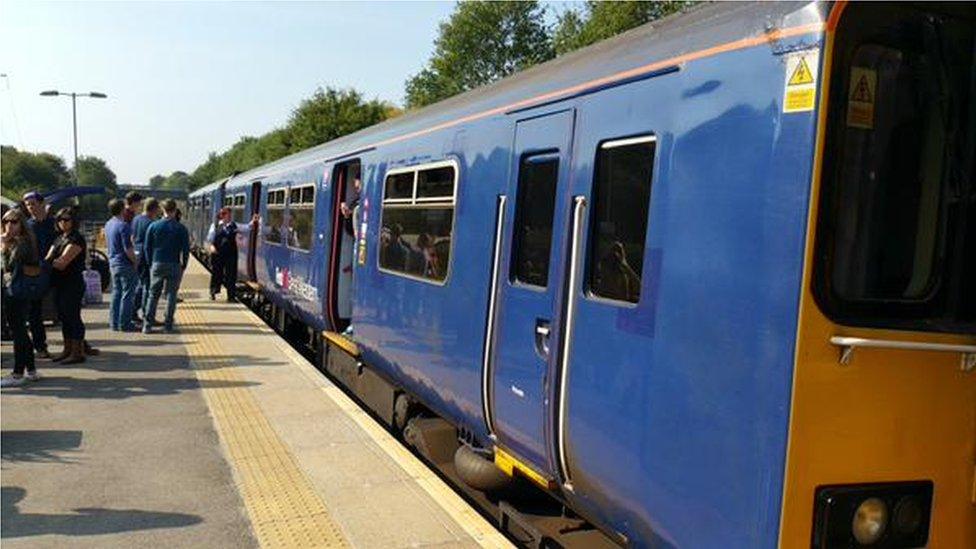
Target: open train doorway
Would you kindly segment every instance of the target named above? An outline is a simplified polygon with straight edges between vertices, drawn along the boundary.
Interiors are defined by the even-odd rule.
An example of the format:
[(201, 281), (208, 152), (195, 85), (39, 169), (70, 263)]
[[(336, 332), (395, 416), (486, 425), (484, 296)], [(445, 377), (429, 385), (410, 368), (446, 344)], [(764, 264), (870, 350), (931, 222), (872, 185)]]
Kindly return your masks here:
[(249, 226), (247, 249), (247, 264), (246, 273), (249, 281), (256, 281), (256, 250), (257, 242), (260, 230), (260, 213), (261, 181), (255, 181), (251, 183), (250, 198), (250, 206), (247, 222)]
[(361, 162), (357, 159), (337, 165), (334, 169), (333, 179), (334, 183), (332, 218), (332, 237), (330, 258), (327, 311), (332, 329), (336, 331), (342, 331), (348, 328), (352, 314), (353, 268), (355, 245), (355, 236), (361, 209), (359, 201), (361, 190)]

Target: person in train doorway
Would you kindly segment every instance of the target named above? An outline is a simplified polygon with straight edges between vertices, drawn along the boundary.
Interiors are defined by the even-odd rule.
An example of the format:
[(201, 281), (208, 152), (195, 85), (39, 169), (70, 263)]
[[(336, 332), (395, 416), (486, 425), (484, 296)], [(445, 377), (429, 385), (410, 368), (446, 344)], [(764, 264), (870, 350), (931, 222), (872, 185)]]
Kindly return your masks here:
[(356, 209), (359, 205), (361, 196), (362, 185), (360, 177), (356, 176), (353, 181), (353, 187), (349, 195), (340, 205), (340, 212), (344, 219), (344, 227), (347, 233), (352, 236), (356, 237), (356, 231), (354, 215)]
[(211, 300), (215, 300), (220, 291), (221, 285), (225, 286), (227, 293), (227, 301), (231, 302), (236, 300), (236, 280), (238, 256), (237, 237), (237, 227), (232, 218), (230, 209), (224, 206), (218, 213), (217, 219), (208, 233), (207, 239), (211, 256), (211, 270), (210, 293)]
[[(23, 196), (23, 201), (30, 216), (27, 221), (27, 228), (33, 232), (37, 242), (38, 256), (43, 261), (57, 235), (57, 231), (54, 219), (48, 212), (44, 197), (38, 191), (30, 191)], [(44, 324), (42, 310), (44, 297), (30, 301), (28, 316), (31, 336), (34, 347), (36, 358), (49, 358), (50, 354), (48, 350), (46, 330)]]
[(134, 249), (138, 259), (136, 268), (138, 277), (138, 283), (136, 291), (134, 319), (138, 320), (138, 311), (142, 310), (144, 315), (146, 310), (145, 304), (148, 296), (148, 288), (150, 280), (150, 258), (142, 255), (145, 236), (150, 224), (159, 219), (160, 209), (159, 202), (154, 198), (150, 198), (144, 201), (143, 212), (133, 219), (132, 228)]
[(119, 199), (114, 199), (109, 202), (109, 211), (112, 216), (106, 224), (104, 229), (107, 244), (112, 282), (112, 298), (110, 308), (110, 328), (114, 331), (135, 331), (133, 320), (133, 308), (137, 281), (136, 264), (136, 257), (131, 235), (131, 224), (125, 221), (125, 203)]
[(156, 311), (160, 297), (165, 285), (167, 297), (167, 307), (164, 319), (164, 331), (169, 332), (173, 331), (178, 288), (189, 259), (189, 235), (187, 230), (176, 218), (177, 209), (175, 201), (169, 199), (162, 201), (163, 219), (155, 221), (150, 225), (145, 235), (144, 246), (145, 257), (151, 263), (150, 276), (149, 295), (146, 306), (146, 319), (143, 325), (143, 333), (150, 333), (153, 325)]

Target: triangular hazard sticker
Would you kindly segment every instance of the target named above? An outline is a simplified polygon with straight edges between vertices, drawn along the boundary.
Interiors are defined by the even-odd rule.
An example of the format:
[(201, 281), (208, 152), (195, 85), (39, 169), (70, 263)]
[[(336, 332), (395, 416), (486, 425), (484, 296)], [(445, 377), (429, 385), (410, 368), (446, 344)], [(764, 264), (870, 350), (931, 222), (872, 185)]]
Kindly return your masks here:
[(873, 99), (870, 86), (867, 80), (867, 76), (862, 74), (856, 86), (851, 100), (853, 101), (867, 103), (873, 103)]
[(803, 56), (801, 56), (797, 65), (787, 84), (789, 86), (805, 85), (814, 83), (814, 78), (812, 73)]

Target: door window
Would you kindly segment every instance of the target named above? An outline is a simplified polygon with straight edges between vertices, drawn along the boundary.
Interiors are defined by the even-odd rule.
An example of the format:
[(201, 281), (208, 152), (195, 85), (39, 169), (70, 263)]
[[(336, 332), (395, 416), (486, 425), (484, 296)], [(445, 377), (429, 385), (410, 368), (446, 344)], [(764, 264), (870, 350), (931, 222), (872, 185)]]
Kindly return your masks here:
[(511, 270), (511, 279), (515, 281), (543, 288), (547, 286), (550, 260), (553, 222), (559, 162), (558, 154), (551, 154), (526, 156), (520, 161)]
[(639, 302), (656, 141), (655, 136), (651, 135), (602, 142), (597, 151), (589, 250), (587, 265), (589, 293), (597, 297), (633, 303)]

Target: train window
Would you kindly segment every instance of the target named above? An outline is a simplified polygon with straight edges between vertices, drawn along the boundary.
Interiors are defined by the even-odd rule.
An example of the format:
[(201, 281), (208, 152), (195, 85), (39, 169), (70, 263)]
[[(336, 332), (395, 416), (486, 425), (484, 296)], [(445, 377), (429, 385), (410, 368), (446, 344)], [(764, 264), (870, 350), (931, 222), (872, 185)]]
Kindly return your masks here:
[(974, 257), (964, 251), (976, 245), (976, 186), (973, 179), (974, 121), (971, 104), (974, 72), (973, 27), (963, 19), (925, 13), (926, 8), (892, 5), (880, 10), (868, 10), (852, 5), (843, 18), (838, 60), (833, 69), (818, 226), (814, 292), (825, 314), (840, 322), (864, 326), (953, 331), (961, 324), (976, 322), (976, 297), (966, 276), (976, 265)]
[(311, 249), (314, 224), (314, 186), (309, 186), (290, 189), (288, 225), (287, 229), (288, 239), (288, 246), (303, 250)]
[(383, 270), (439, 283), (446, 279), (450, 263), (457, 171), (453, 163), (439, 163), (399, 171), (386, 176), (382, 209), (382, 228), (380, 232), (379, 266)]
[(590, 222), (590, 245), (587, 268), (589, 292), (594, 296), (614, 300), (637, 303), (640, 297), (643, 263), (656, 143), (656, 136), (651, 135), (602, 142), (597, 152), (592, 212)]
[(555, 154), (524, 156), (520, 161), (513, 242), (513, 252), (511, 264), (511, 278), (516, 281), (542, 287), (547, 287), (551, 250), (552, 230), (559, 162), (559, 157)]
[(399, 200), (404, 199), (409, 200), (413, 200), (413, 194), (415, 171), (410, 171), (391, 175), (386, 178), (384, 201)]
[(284, 216), (285, 192), (282, 188), (281, 190), (268, 191), (267, 206), (267, 222), (264, 234), (264, 240), (269, 243), (279, 244), (282, 243), (282, 231), (284, 228)]

